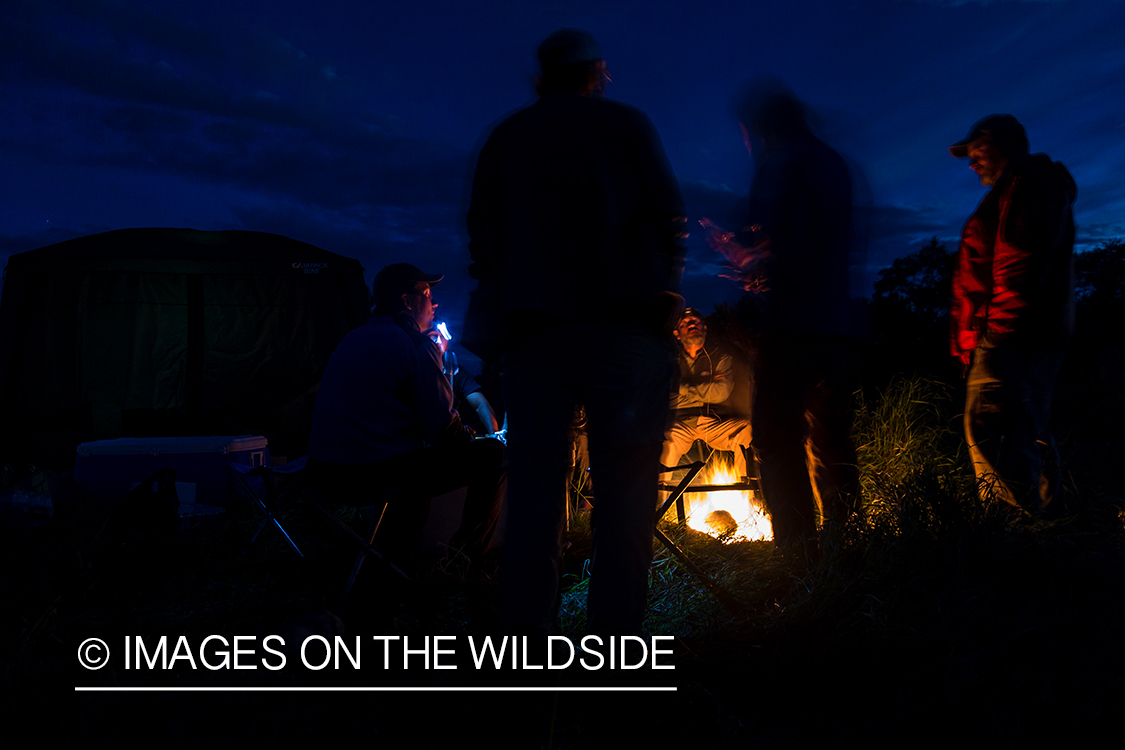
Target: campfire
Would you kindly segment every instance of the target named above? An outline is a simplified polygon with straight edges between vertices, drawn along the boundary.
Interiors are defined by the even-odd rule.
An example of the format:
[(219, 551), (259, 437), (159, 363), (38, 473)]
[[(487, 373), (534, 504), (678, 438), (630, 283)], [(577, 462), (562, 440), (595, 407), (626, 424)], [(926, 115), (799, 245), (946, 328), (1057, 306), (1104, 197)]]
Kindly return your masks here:
[(731, 540), (755, 541), (772, 539), (772, 526), (759, 492), (745, 489), (718, 489), (702, 492), (692, 491), (694, 487), (702, 485), (713, 486), (736, 485), (740, 482), (732, 462), (714, 455), (684, 496), (688, 526), (695, 530)]

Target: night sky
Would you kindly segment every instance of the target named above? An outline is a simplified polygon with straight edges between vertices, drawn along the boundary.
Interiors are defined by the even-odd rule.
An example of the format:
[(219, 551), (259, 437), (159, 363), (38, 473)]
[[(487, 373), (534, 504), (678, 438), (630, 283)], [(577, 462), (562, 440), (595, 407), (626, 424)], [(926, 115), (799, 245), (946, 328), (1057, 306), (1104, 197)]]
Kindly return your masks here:
[[(748, 189), (751, 165), (729, 105), (742, 80), (766, 74), (783, 79), (816, 115), (818, 132), (863, 170), (876, 209), (866, 277), (936, 236), (953, 248), (962, 224), (985, 192), (972, 173), (946, 151), (981, 115), (1010, 111), (1026, 125), (1033, 148), (1067, 164), (1080, 188), (1076, 208), (1080, 248), (1125, 234), (1125, 5), (1119, 2), (604, 2), (248, 2), (240, 0), (2, 0), (0, 15), (0, 263), (9, 255), (74, 237), (120, 228), (156, 226), (255, 230), (283, 234), (362, 261), (369, 280), (383, 264), (405, 260), (449, 277), (435, 295), (456, 333), (469, 290), (463, 221), (475, 150), (498, 118), (533, 101), (534, 51), (539, 40), (562, 25), (587, 29), (600, 41), (613, 79), (607, 95), (648, 112), (661, 136), (687, 200), (690, 219), (723, 217)], [(690, 241), (685, 295), (696, 308), (737, 297), (737, 290), (715, 277), (715, 257), (696, 230)]]

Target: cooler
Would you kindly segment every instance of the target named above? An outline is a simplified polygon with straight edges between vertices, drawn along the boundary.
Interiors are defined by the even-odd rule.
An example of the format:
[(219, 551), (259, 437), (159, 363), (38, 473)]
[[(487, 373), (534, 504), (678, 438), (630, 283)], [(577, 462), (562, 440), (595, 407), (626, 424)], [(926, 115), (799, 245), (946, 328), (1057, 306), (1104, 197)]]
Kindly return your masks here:
[(91, 496), (102, 501), (114, 501), (161, 468), (170, 468), (176, 471), (177, 493), (182, 503), (225, 504), (230, 491), (229, 463), (241, 463), (253, 466), (269, 465), (269, 452), (265, 436), (236, 436), (131, 438), (85, 442), (78, 446), (74, 479)]

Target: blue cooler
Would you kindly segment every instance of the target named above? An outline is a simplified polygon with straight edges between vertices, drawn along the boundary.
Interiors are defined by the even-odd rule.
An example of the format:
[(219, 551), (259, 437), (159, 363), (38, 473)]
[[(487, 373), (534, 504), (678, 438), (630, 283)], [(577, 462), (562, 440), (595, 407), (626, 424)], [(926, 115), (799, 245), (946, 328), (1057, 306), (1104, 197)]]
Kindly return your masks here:
[(230, 492), (229, 463), (241, 463), (253, 466), (269, 465), (268, 445), (265, 436), (240, 436), (131, 438), (85, 442), (78, 446), (74, 477), (76, 483), (95, 500), (114, 502), (161, 468), (175, 469), (177, 490), (181, 503), (225, 504)]

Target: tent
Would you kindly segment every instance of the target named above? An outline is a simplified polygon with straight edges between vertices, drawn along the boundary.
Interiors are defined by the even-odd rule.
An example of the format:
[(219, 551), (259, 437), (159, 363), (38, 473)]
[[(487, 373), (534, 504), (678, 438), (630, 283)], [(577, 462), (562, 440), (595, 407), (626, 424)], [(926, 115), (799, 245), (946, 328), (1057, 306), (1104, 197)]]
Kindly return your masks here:
[(153, 228), (118, 230), (71, 240), (11, 256), (6, 269), (0, 315), (0, 412), (3, 459), (73, 465), (75, 446), (81, 441), (126, 437), (256, 434), (268, 436), (273, 454), (299, 455), (305, 447), (313, 402), (325, 364), (341, 338), (369, 316), (369, 294), (359, 262), (283, 236), (257, 232)]

